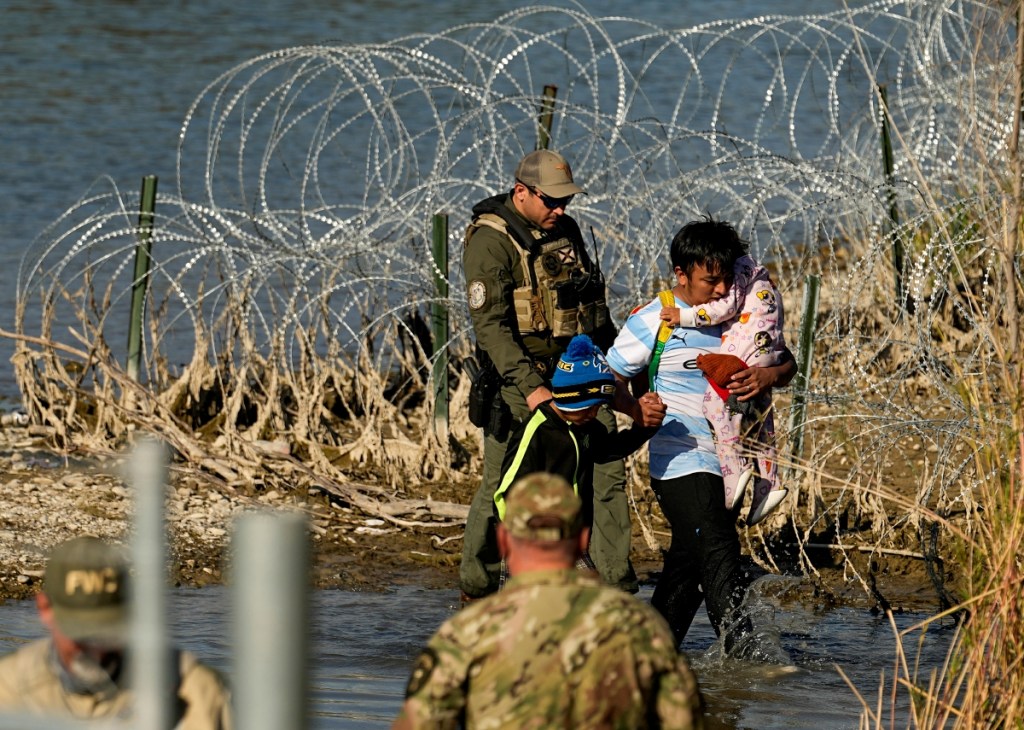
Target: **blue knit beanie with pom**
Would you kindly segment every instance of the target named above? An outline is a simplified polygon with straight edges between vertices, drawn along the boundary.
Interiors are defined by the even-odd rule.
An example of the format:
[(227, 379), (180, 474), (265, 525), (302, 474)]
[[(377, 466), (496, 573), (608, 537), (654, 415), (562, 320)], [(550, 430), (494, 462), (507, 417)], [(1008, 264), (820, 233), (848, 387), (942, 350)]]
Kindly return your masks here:
[(552, 392), (555, 404), (563, 411), (577, 411), (610, 402), (615, 394), (615, 379), (600, 349), (596, 347), (588, 335), (577, 335), (570, 342), (565, 352), (558, 362), (552, 377)]

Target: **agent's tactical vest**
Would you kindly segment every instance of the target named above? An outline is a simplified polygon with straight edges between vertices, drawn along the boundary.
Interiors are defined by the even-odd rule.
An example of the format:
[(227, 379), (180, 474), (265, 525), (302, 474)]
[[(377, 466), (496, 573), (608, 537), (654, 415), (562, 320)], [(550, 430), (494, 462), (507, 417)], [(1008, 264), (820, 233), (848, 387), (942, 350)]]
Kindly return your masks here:
[(548, 334), (556, 338), (571, 337), (577, 334), (590, 334), (608, 322), (610, 314), (606, 303), (604, 281), (596, 271), (588, 271), (571, 239), (567, 236), (541, 243), (541, 233), (522, 225), (502, 203), (476, 216), (467, 229), (465, 239), (467, 246), (473, 233), (481, 226), (493, 228), (509, 238), (518, 248), (523, 284), (514, 290), (513, 298), (517, 327), (521, 334)]

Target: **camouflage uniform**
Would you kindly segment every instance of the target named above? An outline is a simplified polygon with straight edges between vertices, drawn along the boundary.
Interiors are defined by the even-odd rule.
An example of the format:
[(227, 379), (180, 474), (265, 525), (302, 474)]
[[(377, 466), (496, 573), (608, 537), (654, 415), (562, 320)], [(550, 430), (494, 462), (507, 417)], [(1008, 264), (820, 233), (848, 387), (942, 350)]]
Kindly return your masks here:
[[(500, 395), (510, 409), (514, 422), (510, 431), (530, 419), (525, 397), (540, 386), (549, 386), (550, 370), (541, 372), (544, 363), (549, 368), (561, 354), (570, 338), (556, 338), (547, 333), (522, 334), (518, 328), (512, 291), (526, 284), (519, 245), (507, 234), (486, 225), (469, 228), (463, 255), (463, 265), (470, 302), (470, 312), (477, 343), (493, 362), (504, 382)], [(497, 522), (493, 499), (500, 477), (509, 435), (499, 438), (485, 432), (482, 483), (472, 503), (466, 527), (460, 571), (460, 587), (470, 596), (482, 596), (497, 589), (500, 561), (493, 539), (493, 527)], [(594, 522), (590, 553), (605, 582), (636, 592), (636, 577), (629, 559), (631, 525), (626, 494), (624, 465), (621, 460), (599, 465), (594, 469)], [(572, 255), (581, 270), (593, 271), (576, 221), (564, 214), (554, 229), (547, 232), (533, 225), (517, 212), (510, 196), (504, 195), (484, 201), (474, 208), (474, 222), (487, 210), (499, 206), (530, 231), (540, 244), (566, 239), (572, 242)], [(607, 320), (590, 333), (598, 347), (606, 348), (614, 341), (615, 327)], [(597, 417), (610, 433), (616, 430), (614, 414), (605, 406)]]
[(407, 690), (403, 727), (428, 728), (549, 728), (703, 728), (701, 701), (696, 681), (684, 657), (676, 652), (674, 638), (666, 623), (650, 606), (621, 591), (600, 584), (596, 578), (573, 570), (532, 572), (512, 578), (502, 592), (468, 605), (443, 625), (418, 658)]
[(684, 657), (677, 653), (671, 630), (655, 609), (629, 595), (601, 583), (593, 574), (570, 569), (573, 551), (578, 556), (584, 541), (582, 503), (564, 477), (539, 471), (516, 481), (508, 491), (503, 528), (507, 531), (510, 566), (515, 558), (518, 572), (501, 592), (470, 604), (442, 625), (416, 661), (396, 728), (625, 728), (703, 728), (703, 708), (697, 682)]

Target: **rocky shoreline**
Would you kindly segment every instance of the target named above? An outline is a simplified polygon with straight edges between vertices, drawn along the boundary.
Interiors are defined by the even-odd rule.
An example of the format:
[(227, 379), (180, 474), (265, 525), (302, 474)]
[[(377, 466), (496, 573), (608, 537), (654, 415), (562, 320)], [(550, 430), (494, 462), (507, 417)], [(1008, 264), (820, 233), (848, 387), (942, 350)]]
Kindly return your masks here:
[[(312, 555), (311, 585), (318, 588), (379, 591), (402, 583), (456, 590), (462, 526), (400, 527), (366, 515), (313, 490), (303, 495), (272, 490), (245, 495), (215, 479), (172, 469), (166, 512), (169, 541), (169, 574), (172, 585), (198, 587), (228, 580), (232, 520), (243, 511), (257, 509), (288, 509), (304, 511), (309, 520)], [(30, 427), (8, 427), (0, 430), (0, 462), (4, 475), (0, 495), (0, 600), (29, 598), (40, 589), (47, 550), (64, 540), (84, 533), (122, 542), (130, 539), (132, 494), (122, 475), (125, 461), (123, 455), (60, 455), (48, 448), (46, 434)], [(791, 581), (785, 599), (825, 608), (840, 604), (875, 608), (880, 602), (916, 610), (936, 610), (938, 600), (919, 559), (898, 555), (851, 556), (860, 571), (871, 575), (878, 593), (871, 595), (851, 576), (850, 565), (823, 551), (814, 576)], [(641, 582), (654, 582), (660, 567), (660, 549), (651, 549), (635, 528), (631, 554)], [(465, 505), (470, 501), (475, 484), (451, 484), (444, 498)], [(669, 534), (659, 515), (655, 520), (657, 541), (666, 546)]]
[[(313, 560), (312, 585), (325, 588), (380, 589), (399, 583), (419, 583), (432, 586), (455, 585), (460, 544), (461, 529), (446, 528), (447, 535), (409, 532), (341, 505), (316, 492), (301, 495), (270, 490), (247, 496), (215, 479), (171, 468), (166, 507), (170, 581), (177, 586), (201, 586), (225, 581), (229, 572), (232, 520), (243, 511), (262, 509), (291, 509), (307, 514)], [(121, 455), (60, 455), (47, 447), (47, 432), (29, 427), (10, 427), (0, 430), (0, 467), (4, 473), (0, 496), (0, 599), (27, 599), (40, 589), (47, 552), (55, 545), (74, 536), (88, 534), (119, 542), (130, 541), (132, 493), (123, 476), (126, 459)]]
[[(51, 547), (71, 537), (88, 534), (115, 541), (128, 541), (133, 495), (119, 474), (125, 460), (118, 458), (86, 458), (76, 455), (62, 456), (46, 449), (44, 435), (34, 434), (31, 428), (8, 428), (0, 432), (0, 463), (4, 474), (0, 497), (0, 598), (24, 598), (36, 593), (41, 582), (46, 555)], [(199, 584), (221, 579), (223, 558), (230, 519), (241, 505), (220, 492), (178, 483), (168, 491), (167, 516), (171, 536), (175, 581)]]

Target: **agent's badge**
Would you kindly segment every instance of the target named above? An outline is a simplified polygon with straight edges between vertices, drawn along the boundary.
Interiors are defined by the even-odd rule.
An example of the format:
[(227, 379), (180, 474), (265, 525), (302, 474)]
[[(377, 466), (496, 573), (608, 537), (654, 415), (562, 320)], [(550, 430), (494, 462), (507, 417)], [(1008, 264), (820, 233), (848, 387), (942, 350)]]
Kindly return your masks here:
[(542, 258), (542, 265), (545, 271), (548, 275), (553, 277), (558, 275), (562, 270), (563, 264), (559, 257), (553, 253), (547, 253)]
[(406, 698), (411, 697), (415, 695), (420, 691), (430, 678), (438, 662), (437, 654), (429, 647), (422, 651), (416, 661), (406, 688)]
[(478, 280), (474, 280), (469, 284), (468, 291), (468, 301), (470, 309), (476, 310), (481, 308), (486, 303), (486, 286), (483, 281)]

